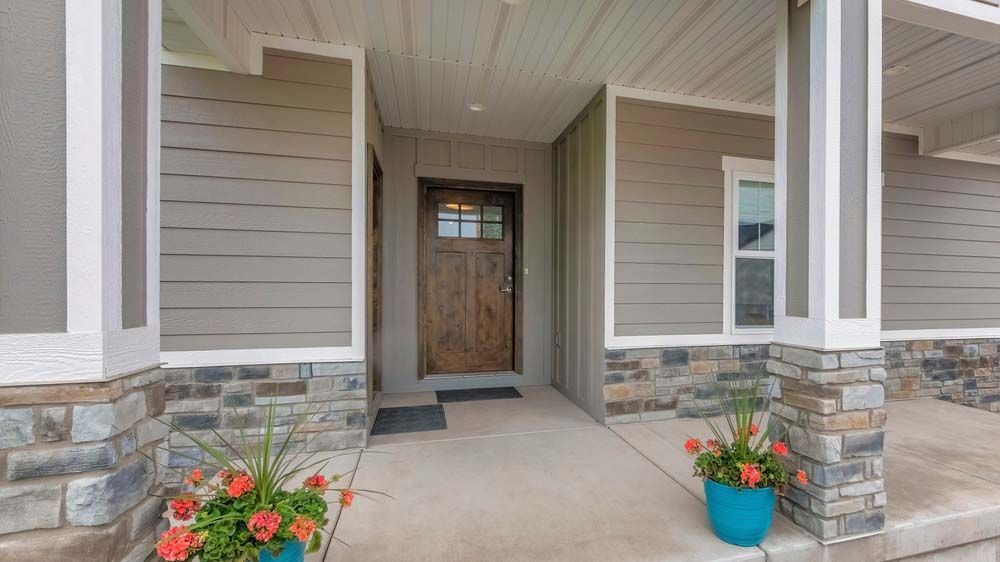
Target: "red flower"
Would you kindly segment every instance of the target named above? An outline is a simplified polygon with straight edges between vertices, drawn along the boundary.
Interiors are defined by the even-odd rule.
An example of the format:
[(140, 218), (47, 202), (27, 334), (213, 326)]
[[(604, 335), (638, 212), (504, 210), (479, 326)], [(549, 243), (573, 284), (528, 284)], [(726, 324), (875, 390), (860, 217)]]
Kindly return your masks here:
[(760, 482), (762, 476), (759, 468), (755, 465), (748, 463), (742, 465), (741, 476), (741, 482), (751, 488), (755, 488), (758, 482)]
[(688, 454), (694, 454), (699, 453), (703, 449), (703, 445), (700, 439), (694, 438), (690, 438), (686, 441), (684, 446)]
[(290, 526), (288, 530), (301, 541), (304, 542), (308, 540), (316, 530), (316, 523), (311, 519), (301, 516), (296, 516), (296, 518)]
[(191, 475), (183, 480), (184, 484), (192, 485), (198, 487), (199, 487), (204, 483), (204, 479), (203, 474), (200, 468), (195, 468), (191, 473)]
[(787, 444), (781, 441), (777, 441), (772, 446), (772, 451), (777, 455), (782, 456), (786, 456), (788, 453), (788, 448)]
[(255, 539), (260, 542), (267, 542), (275, 535), (281, 523), (282, 519), (279, 513), (272, 511), (261, 511), (252, 515), (247, 523), (248, 530), (253, 534)]
[(174, 513), (174, 518), (181, 521), (186, 521), (194, 517), (201, 505), (199, 501), (196, 499), (188, 497), (181, 497), (170, 502), (170, 507)]
[(184, 561), (196, 551), (203, 547), (205, 534), (189, 532), (186, 526), (179, 526), (167, 530), (162, 534), (160, 539), (156, 544), (156, 552), (160, 557), (169, 562), (175, 562)]
[(751, 423), (750, 425), (749, 432), (751, 436), (756, 436), (759, 431), (759, 427), (755, 424)]
[(226, 470), (221, 470), (217, 473), (216, 477), (221, 483), (224, 487), (229, 485), (232, 481), (235, 476), (236, 475)]
[(303, 486), (307, 489), (322, 493), (327, 491), (329, 485), (325, 477), (320, 474), (316, 474), (305, 479)]
[(808, 483), (808, 479), (804, 470), (798, 470), (796, 474), (796, 477), (799, 482), (804, 485)]
[(341, 490), (340, 492), (341, 496), (339, 502), (344, 508), (348, 508), (352, 505), (354, 497), (354, 493), (350, 490)]
[(227, 485), (226, 493), (233, 498), (238, 498), (244, 494), (254, 489), (255, 484), (252, 478), (246, 474), (241, 474), (234, 477)]

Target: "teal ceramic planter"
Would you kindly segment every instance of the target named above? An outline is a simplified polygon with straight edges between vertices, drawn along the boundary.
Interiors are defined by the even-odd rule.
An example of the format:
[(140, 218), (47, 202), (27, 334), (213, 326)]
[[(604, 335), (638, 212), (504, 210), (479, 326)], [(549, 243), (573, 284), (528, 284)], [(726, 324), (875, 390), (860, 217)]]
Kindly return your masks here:
[(266, 551), (262, 550), (259, 556), (259, 562), (304, 562), (306, 546), (306, 542), (292, 540), (284, 543), (283, 547), (279, 554), (275, 556)]
[(706, 479), (704, 485), (708, 514), (711, 525), (717, 537), (728, 543), (740, 546), (755, 546), (764, 540), (771, 525), (775, 501), (775, 493), (773, 488), (749, 489), (737, 489)]

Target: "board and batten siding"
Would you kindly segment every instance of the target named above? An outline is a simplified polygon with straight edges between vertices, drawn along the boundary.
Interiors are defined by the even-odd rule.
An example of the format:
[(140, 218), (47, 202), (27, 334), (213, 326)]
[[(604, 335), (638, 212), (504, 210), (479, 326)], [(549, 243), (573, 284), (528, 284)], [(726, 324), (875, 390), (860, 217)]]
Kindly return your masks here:
[(175, 66), (162, 66), (161, 238), (161, 349), (165, 351), (351, 346), (351, 64), (289, 55), (265, 54), (262, 77)]
[(615, 336), (635, 336), (695, 334), (720, 334), (723, 330), (724, 177), (722, 155), (774, 160), (773, 119), (766, 117), (618, 98), (616, 124), (615, 279)]
[(606, 414), (603, 390), (604, 372), (605, 266), (606, 91), (602, 90), (585, 108), (554, 143), (556, 227), (556, 279), (555, 308), (557, 340), (553, 385), (598, 420), (603, 420)]
[(939, 158), (918, 156), (916, 137), (885, 135), (883, 143), (884, 186), (883, 191), (882, 330), (910, 330), (1000, 328), (1000, 166)]

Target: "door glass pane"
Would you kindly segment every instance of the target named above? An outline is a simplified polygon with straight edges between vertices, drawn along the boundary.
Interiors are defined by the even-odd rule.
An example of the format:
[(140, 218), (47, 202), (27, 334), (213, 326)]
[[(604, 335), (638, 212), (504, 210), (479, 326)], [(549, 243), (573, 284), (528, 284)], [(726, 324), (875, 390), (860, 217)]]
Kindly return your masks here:
[(480, 207), (477, 205), (465, 204), (461, 204), (461, 217), (463, 221), (468, 220), (473, 220), (478, 221), (480, 216)]
[(480, 238), (480, 223), (476, 222), (461, 222), (461, 238)]
[(483, 238), (490, 239), (499, 240), (503, 238), (503, 227), (501, 223), (483, 223), (482, 228)]
[(455, 203), (443, 203), (439, 204), (438, 219), (444, 220), (455, 221), (459, 220), (459, 204)]
[(749, 250), (772, 251), (774, 247), (774, 186), (771, 182), (739, 180), (738, 245), (740, 250)]
[(483, 221), (488, 222), (503, 222), (503, 208), (499, 206), (483, 206)]
[(768, 327), (773, 326), (773, 259), (759, 259), (737, 258), (735, 262), (735, 277), (734, 290), (735, 312), (735, 326), (740, 327)]
[(438, 237), (459, 237), (459, 222), (455, 221), (438, 220)]

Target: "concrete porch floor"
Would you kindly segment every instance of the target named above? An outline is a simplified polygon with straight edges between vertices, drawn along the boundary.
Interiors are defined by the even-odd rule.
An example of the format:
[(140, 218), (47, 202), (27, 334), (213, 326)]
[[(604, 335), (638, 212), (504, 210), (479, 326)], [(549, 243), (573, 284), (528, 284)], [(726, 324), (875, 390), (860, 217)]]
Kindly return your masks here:
[[(326, 552), (326, 562), (367, 561), (581, 561), (892, 560), (918, 556), (920, 560), (1000, 560), (1000, 449), (991, 446), (1000, 430), (1000, 416), (933, 400), (890, 403), (886, 450), (887, 526), (886, 534), (825, 548), (785, 518), (777, 515), (770, 536), (760, 548), (740, 548), (718, 541), (707, 524), (700, 481), (691, 477), (691, 465), (681, 446), (687, 435), (704, 436), (708, 432), (700, 420), (674, 420), (602, 427), (550, 387), (525, 387), (523, 399), (485, 401), (446, 405), (449, 430), (373, 438), (362, 455), (352, 486), (390, 492), (395, 500), (359, 498), (340, 518), (334, 534), (350, 548), (334, 542)], [(389, 395), (383, 404), (427, 403), (433, 396)]]

